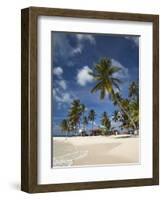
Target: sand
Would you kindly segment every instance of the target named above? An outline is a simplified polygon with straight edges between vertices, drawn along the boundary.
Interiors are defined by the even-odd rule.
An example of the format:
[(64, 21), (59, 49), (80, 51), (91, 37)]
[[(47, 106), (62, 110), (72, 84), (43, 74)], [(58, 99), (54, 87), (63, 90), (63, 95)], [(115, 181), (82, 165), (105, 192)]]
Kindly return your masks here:
[(115, 164), (131, 164), (139, 162), (139, 136), (118, 135), (120, 136), (97, 136), (79, 137), (81, 136), (75, 137), (67, 137), (69, 138), (61, 137), (53, 137), (53, 167), (74, 166), (85, 166)]

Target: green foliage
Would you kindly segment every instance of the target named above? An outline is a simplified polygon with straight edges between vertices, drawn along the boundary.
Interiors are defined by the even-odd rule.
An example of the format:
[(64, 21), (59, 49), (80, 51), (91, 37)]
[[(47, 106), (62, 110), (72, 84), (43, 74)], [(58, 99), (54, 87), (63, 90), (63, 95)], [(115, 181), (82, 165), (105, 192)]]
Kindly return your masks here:
[[(123, 98), (120, 93), (120, 89), (119, 85), (123, 82), (117, 78), (117, 73), (122, 70), (116, 66), (112, 66), (111, 60), (106, 58), (102, 58), (95, 66), (93, 70), (89, 73), (93, 78), (95, 85), (90, 92), (93, 93), (100, 92), (100, 99), (104, 99), (107, 95), (109, 98), (118, 109), (114, 111), (112, 119), (116, 122), (121, 122), (121, 128), (131, 128), (135, 129), (139, 128), (139, 88), (138, 84), (134, 81), (129, 85), (128, 92), (128, 98)], [(62, 130), (67, 132), (72, 131), (78, 132), (77, 131), (82, 124), (82, 130), (86, 131), (87, 126), (89, 121), (91, 122), (92, 126), (92, 132), (93, 130), (94, 124), (96, 116), (95, 110), (90, 110), (87, 116), (85, 115), (86, 111), (86, 106), (79, 101), (81, 100), (76, 99), (71, 103), (70, 108), (68, 112), (68, 118), (63, 120), (60, 125)], [(112, 129), (110, 120), (107, 112), (103, 112), (101, 120), (101, 124), (104, 128), (100, 129), (102, 134), (108, 134), (111, 129)]]
[(114, 89), (115, 88), (119, 90), (120, 90), (119, 85), (120, 82), (121, 84), (121, 80), (120, 80), (114, 76), (114, 75), (120, 71), (121, 71), (121, 69), (115, 66), (112, 66), (111, 60), (106, 58), (102, 58), (95, 66), (93, 71), (89, 74), (93, 76), (94, 81), (96, 81), (96, 85), (92, 88), (91, 93), (96, 93), (94, 92), (100, 91), (100, 99), (104, 99), (106, 94), (108, 95), (113, 93)]
[(60, 125), (61, 129), (63, 132), (67, 132), (67, 134), (70, 130), (69, 123), (67, 119), (63, 119)]
[(119, 84), (123, 83), (120, 79), (116, 78), (115, 79), (116, 75), (121, 69), (115, 66), (112, 66), (112, 64), (111, 60), (106, 58), (102, 58), (95, 66), (93, 71), (89, 73), (92, 75), (95, 82), (96, 83), (94, 87), (92, 88), (91, 92), (94, 93), (98, 91), (100, 92), (100, 99), (104, 99), (106, 95), (108, 95), (112, 101), (114, 105), (119, 107), (119, 112), (121, 113), (121, 117), (118, 117), (118, 110), (114, 115), (114, 121), (121, 121), (123, 127), (131, 127), (134, 129), (138, 128), (139, 122), (139, 106), (138, 102), (139, 96), (139, 88), (137, 84), (133, 81), (129, 87), (129, 95), (130, 99), (124, 99), (120, 94), (120, 89)]
[(111, 122), (110, 122), (108, 114), (105, 112), (102, 114), (101, 124), (105, 127), (104, 130), (104, 134), (107, 134), (111, 127)]
[(92, 125), (92, 131), (93, 129), (94, 123), (96, 114), (94, 110), (93, 109), (91, 110), (90, 111), (88, 115), (88, 120), (91, 121)]
[(80, 119), (82, 112), (82, 108), (80, 102), (80, 100), (74, 100), (71, 104), (68, 115), (68, 119), (70, 123), (71, 129), (77, 131), (77, 129), (80, 125)]

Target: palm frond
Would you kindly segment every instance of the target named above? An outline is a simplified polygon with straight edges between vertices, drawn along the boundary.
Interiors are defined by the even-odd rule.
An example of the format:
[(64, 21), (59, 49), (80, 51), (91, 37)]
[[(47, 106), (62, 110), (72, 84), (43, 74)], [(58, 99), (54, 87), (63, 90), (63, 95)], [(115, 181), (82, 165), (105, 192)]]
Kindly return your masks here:
[(112, 74), (113, 74), (122, 70), (121, 68), (115, 66), (111, 66), (109, 70), (109, 73)]
[(91, 93), (92, 93), (96, 92), (102, 88), (102, 82), (98, 82), (95, 86), (91, 91)]

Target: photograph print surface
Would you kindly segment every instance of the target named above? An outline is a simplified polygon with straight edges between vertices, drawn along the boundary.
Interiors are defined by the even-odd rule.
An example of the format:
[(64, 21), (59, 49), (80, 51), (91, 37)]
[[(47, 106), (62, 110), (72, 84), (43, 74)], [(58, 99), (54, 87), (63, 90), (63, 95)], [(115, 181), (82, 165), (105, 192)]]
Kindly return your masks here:
[(138, 164), (140, 162), (139, 153), (140, 134), (139, 131), (139, 36), (133, 35), (96, 34), (84, 33), (58, 32), (53, 31), (51, 34), (52, 64), (52, 167), (78, 167), (93, 166), (116, 165)]

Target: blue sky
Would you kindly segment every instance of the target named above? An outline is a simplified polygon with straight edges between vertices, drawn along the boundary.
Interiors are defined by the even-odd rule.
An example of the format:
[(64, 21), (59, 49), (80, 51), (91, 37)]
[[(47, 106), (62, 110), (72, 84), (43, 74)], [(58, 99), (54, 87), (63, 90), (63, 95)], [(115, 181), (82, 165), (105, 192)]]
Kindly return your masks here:
[(116, 108), (112, 103), (107, 97), (101, 101), (99, 98), (99, 93), (91, 94), (90, 91), (94, 85), (92, 78), (89, 74), (89, 71), (93, 68), (94, 64), (98, 62), (100, 58), (105, 57), (112, 59), (112, 64), (121, 68), (122, 68), (122, 71), (116, 75), (123, 80), (123, 84), (121, 86), (121, 92), (122, 96), (127, 97), (128, 93), (128, 86), (130, 82), (134, 80), (138, 80), (139, 68), (139, 36), (115, 35), (93, 34), (74, 33), (56, 32), (52, 32), (52, 102), (53, 105), (52, 110), (53, 132), (59, 131), (57, 127), (61, 120), (67, 116), (67, 112), (71, 102), (75, 99), (80, 99), (80, 101), (86, 105), (88, 112), (91, 108), (97, 111), (96, 119), (95, 123), (98, 124), (101, 116), (105, 110), (111, 118), (113, 112)]

